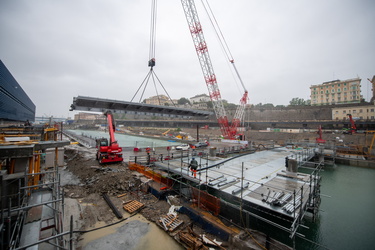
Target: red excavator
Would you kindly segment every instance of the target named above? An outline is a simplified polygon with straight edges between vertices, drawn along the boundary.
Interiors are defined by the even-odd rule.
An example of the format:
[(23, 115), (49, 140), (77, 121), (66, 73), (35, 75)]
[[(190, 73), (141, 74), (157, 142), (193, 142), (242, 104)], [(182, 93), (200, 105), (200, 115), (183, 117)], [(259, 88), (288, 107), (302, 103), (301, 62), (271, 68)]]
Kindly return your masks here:
[(356, 127), (355, 122), (351, 114), (347, 114), (348, 118), (349, 116), (350, 124), (350, 128), (346, 129), (344, 129), (343, 133), (346, 134), (353, 134), (357, 132), (357, 128)]
[(96, 157), (100, 164), (107, 163), (123, 162), (122, 152), (122, 148), (120, 147), (115, 139), (114, 133), (115, 131), (115, 124), (113, 116), (111, 111), (108, 111), (103, 114), (107, 117), (107, 119), (110, 138), (109, 144), (107, 138), (101, 138), (96, 140), (96, 143), (97, 153)]
[(327, 141), (323, 139), (322, 138), (322, 128), (320, 124), (318, 128), (318, 133), (319, 137), (317, 139), (316, 137), (316, 142), (319, 143), (324, 143)]

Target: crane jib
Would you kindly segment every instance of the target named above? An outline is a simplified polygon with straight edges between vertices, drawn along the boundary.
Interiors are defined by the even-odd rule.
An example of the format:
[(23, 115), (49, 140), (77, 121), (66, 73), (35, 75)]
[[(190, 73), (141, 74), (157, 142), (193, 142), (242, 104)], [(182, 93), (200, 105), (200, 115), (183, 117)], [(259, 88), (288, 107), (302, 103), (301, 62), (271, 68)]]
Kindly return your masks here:
[[(234, 139), (237, 133), (237, 128), (240, 124), (244, 114), (245, 107), (247, 103), (248, 93), (245, 89), (245, 93), (241, 99), (240, 104), (236, 111), (230, 127), (217, 82), (216, 76), (214, 72), (207, 46), (204, 36), (203, 31), (196, 8), (194, 0), (181, 0), (182, 5), (189, 28), (194, 45), (205, 80), (217, 119), (222, 133), (225, 138)], [(240, 78), (240, 80), (243, 87), (245, 86)], [(234, 64), (234, 60), (230, 61)], [(238, 74), (236, 67), (235, 69), (237, 74)]]

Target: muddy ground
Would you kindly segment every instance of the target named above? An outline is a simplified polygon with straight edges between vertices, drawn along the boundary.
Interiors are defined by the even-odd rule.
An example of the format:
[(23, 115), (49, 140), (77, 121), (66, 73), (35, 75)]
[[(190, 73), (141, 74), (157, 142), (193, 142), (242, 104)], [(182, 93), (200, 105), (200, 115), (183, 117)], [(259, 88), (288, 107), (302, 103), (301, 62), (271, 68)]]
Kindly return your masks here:
[[(81, 231), (89, 230), (96, 227), (117, 222), (119, 220), (102, 197), (102, 193), (107, 193), (115, 206), (122, 213), (126, 213), (123, 209), (123, 205), (130, 200), (136, 200), (146, 205), (138, 212), (150, 222), (158, 223), (159, 218), (169, 213), (170, 205), (164, 200), (160, 200), (150, 193), (145, 192), (144, 183), (150, 181), (142, 175), (135, 171), (131, 171), (124, 162), (115, 164), (100, 166), (97, 160), (95, 160), (95, 149), (87, 149), (76, 145), (65, 148), (65, 158), (66, 166), (60, 171), (61, 177), (61, 185), (63, 186), (65, 199), (65, 226), (69, 226), (70, 222), (70, 215), (73, 215), (74, 230)], [(184, 221), (183, 227), (193, 226), (194, 231), (199, 234), (205, 233), (202, 229), (192, 224), (188, 216), (179, 213), (178, 219)], [(84, 235), (76, 235), (76, 246), (78, 250), (83, 247), (81, 243)], [(123, 195), (120, 199), (118, 195)], [(178, 204), (178, 199), (174, 199)]]
[[(102, 221), (109, 223), (113, 221), (114, 213), (108, 213), (109, 208), (102, 197), (102, 193), (107, 193), (110, 197), (113, 203), (118, 207), (122, 208), (122, 204), (130, 200), (137, 200), (145, 204), (145, 208), (141, 210), (141, 214), (149, 220), (154, 221), (158, 220), (160, 216), (167, 213), (170, 207), (168, 203), (158, 199), (151, 194), (144, 191), (142, 184), (148, 181), (143, 175), (129, 169), (125, 162), (100, 166), (94, 155), (96, 149), (86, 149), (85, 148), (68, 148), (65, 150), (66, 160), (66, 170), (79, 180), (79, 182), (72, 179), (66, 181), (62, 180), (62, 184), (64, 188), (65, 197), (70, 198), (79, 199), (80, 203), (87, 204), (96, 209), (89, 209), (83, 216), (83, 224), (87, 227), (93, 226), (98, 221)], [(124, 195), (118, 199), (118, 195)], [(90, 214), (95, 212), (95, 215)]]

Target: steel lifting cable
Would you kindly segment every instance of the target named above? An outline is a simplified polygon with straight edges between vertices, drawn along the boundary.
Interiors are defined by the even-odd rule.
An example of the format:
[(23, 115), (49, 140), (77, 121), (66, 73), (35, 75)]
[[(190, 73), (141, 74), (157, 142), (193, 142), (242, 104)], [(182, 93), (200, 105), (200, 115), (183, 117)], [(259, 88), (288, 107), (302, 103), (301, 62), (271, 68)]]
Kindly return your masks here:
[(151, 16), (150, 35), (150, 41), (149, 56), (149, 60), (155, 60), (155, 56), (156, 38), (156, 30), (157, 8), (157, 0), (152, 0), (151, 11)]
[(159, 104), (161, 105), (159, 95), (156, 86), (155, 77), (159, 84), (160, 84), (167, 95), (173, 106), (177, 106), (176, 105), (171, 98), (169, 94), (166, 90), (153, 69), (155, 65), (156, 43), (156, 32), (157, 10), (157, 0), (152, 0), (151, 9), (151, 18), (150, 33), (150, 37), (149, 58), (148, 65), (150, 68), (150, 70), (146, 76), (138, 89), (131, 100), (131, 103), (135, 97), (138, 93), (144, 84), (145, 84), (141, 96), (139, 100), (139, 102), (141, 102), (147, 86), (149, 81), (150, 81), (150, 77), (152, 77), (153, 84), (156, 91), (157, 96), (159, 100)]

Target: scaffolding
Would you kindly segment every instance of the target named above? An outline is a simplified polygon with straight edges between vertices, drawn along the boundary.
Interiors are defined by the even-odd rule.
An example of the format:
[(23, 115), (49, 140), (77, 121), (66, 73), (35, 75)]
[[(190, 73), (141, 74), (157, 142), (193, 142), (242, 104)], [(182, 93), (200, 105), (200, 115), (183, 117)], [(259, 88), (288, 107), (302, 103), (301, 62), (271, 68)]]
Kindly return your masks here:
[[(68, 141), (58, 140), (59, 127), (56, 125), (52, 127), (18, 129), (16, 135), (13, 130), (2, 129), (1, 134), (2, 140), (0, 140), (1, 182), (1, 243), (1, 249), (22, 249), (36, 245), (40, 245), (40, 248), (47, 249), (65, 248), (65, 242), (61, 234), (63, 231), (64, 202), (63, 191), (60, 185), (59, 167), (63, 161), (63, 147), (71, 143)], [(10, 141), (5, 138), (12, 138)]]

